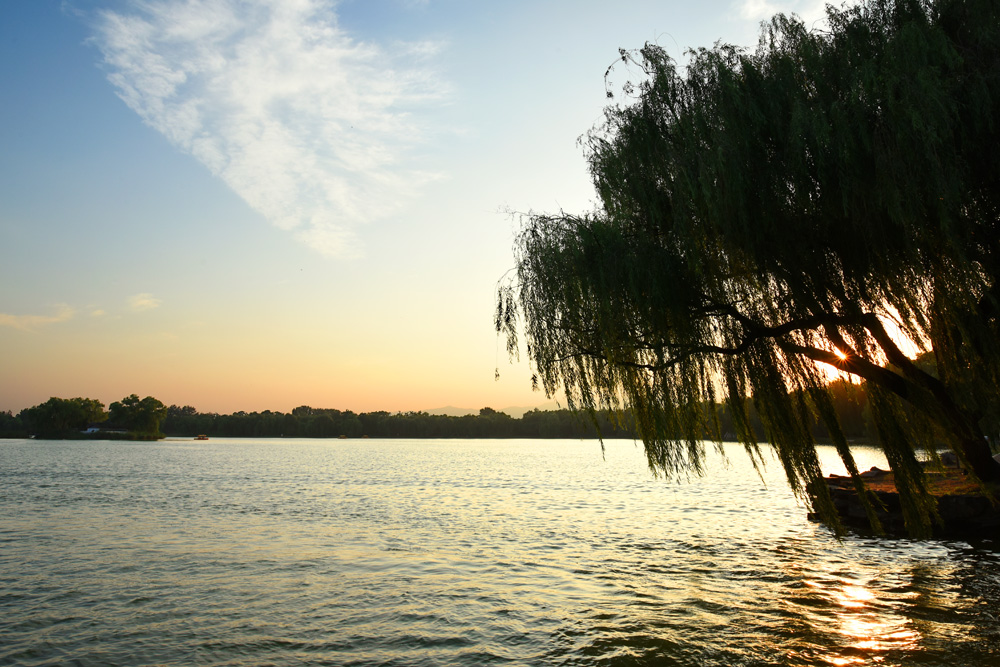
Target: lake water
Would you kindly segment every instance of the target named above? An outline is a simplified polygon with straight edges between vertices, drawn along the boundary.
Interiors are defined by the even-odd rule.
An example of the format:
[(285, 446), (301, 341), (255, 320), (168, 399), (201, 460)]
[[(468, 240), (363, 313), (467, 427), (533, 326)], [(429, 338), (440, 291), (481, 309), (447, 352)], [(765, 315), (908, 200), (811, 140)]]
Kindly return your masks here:
[[(1000, 542), (923, 542), (850, 536), (840, 541), (807, 517), (787, 489), (776, 461), (758, 478), (735, 445), (727, 463), (715, 456), (707, 476), (675, 484), (651, 476), (640, 448), (630, 441), (608, 441), (604, 457), (596, 441), (260, 440), (209, 440), (153, 443), (0, 441), (0, 665), (692, 665), (1000, 665)], [(876, 453), (861, 451), (862, 467), (879, 461)]]

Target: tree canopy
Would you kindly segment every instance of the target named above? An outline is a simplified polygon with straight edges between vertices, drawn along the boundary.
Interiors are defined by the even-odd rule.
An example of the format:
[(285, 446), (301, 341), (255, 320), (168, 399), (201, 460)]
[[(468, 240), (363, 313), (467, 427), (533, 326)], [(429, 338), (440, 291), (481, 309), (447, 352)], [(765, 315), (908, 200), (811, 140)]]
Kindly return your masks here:
[[(945, 441), (983, 483), (1000, 479), (980, 424), (998, 405), (1000, 346), (996, 346), (1000, 300), (1000, 157), (996, 150), (1000, 117), (1000, 5), (994, 0), (867, 0), (852, 8), (828, 8), (826, 23), (810, 31), (798, 18), (776, 15), (763, 29), (756, 51), (721, 45), (689, 52), (687, 67), (680, 67), (656, 44), (622, 54), (618, 64), (640, 78), (625, 86), (583, 143), (600, 203), (588, 214), (528, 214), (516, 243), (516, 271), (500, 286), (496, 324), (514, 354), (523, 335), (538, 380), (549, 395), (562, 387), (571, 406), (592, 410), (610, 407), (632, 411), (652, 468), (668, 475), (702, 467), (704, 438), (720, 441), (719, 406), (731, 413), (737, 436), (756, 463), (762, 454), (748, 415), (753, 405), (793, 488), (832, 524), (837, 521), (821, 473), (810, 427), (822, 421), (865, 498), (828, 389), (829, 375), (822, 367), (833, 367), (865, 383), (875, 429), (899, 488), (907, 525), (913, 533), (927, 532), (935, 513), (916, 454)], [(919, 367), (903, 352), (903, 338), (934, 357), (936, 372)]]
[(62, 437), (80, 432), (91, 424), (105, 421), (107, 417), (103, 403), (94, 399), (80, 397), (69, 399), (52, 397), (45, 402), (22, 411), (18, 417), (28, 430), (42, 437)]
[(113, 424), (125, 429), (132, 433), (149, 437), (162, 437), (159, 427), (168, 414), (168, 408), (159, 400), (150, 396), (140, 399), (137, 394), (133, 394), (109, 405), (109, 421)]

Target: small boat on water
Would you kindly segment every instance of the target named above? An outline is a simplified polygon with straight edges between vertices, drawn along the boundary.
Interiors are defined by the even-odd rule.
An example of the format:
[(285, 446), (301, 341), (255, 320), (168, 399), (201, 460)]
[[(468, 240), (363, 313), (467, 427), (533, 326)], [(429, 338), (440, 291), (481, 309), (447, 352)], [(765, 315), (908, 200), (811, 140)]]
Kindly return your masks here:
[(198, 440), (209, 440), (209, 436), (202, 434), (198, 435), (193, 439)]

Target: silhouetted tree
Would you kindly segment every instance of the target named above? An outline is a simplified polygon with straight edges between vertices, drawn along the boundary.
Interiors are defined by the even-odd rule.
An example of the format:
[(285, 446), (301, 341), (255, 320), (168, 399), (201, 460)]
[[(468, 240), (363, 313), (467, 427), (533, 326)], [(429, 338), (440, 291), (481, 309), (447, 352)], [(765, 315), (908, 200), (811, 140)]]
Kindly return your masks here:
[[(497, 327), (516, 351), (523, 321), (529, 354), (547, 395), (562, 387), (572, 408), (630, 408), (653, 469), (669, 474), (702, 467), (704, 434), (721, 438), (717, 412), (704, 406), (725, 403), (737, 437), (756, 462), (761, 455), (750, 417), (752, 405), (794, 488), (827, 520), (836, 520), (820, 471), (810, 427), (818, 415), (861, 488), (821, 362), (864, 380), (872, 423), (900, 488), (907, 525), (915, 533), (926, 532), (935, 510), (914, 451), (942, 436), (981, 481), (1000, 481), (1000, 466), (992, 460), (979, 423), (995, 403), (1000, 371), (1000, 154), (997, 150), (1000, 103), (1000, 6), (995, 0), (868, 0), (852, 8), (828, 10), (827, 26), (810, 32), (800, 20), (778, 15), (765, 27), (755, 53), (724, 45), (696, 50), (683, 75), (663, 49), (653, 45), (621, 55), (625, 65), (642, 71), (643, 81), (625, 88), (631, 103), (608, 107), (605, 124), (589, 134), (585, 146), (601, 206), (589, 215), (529, 215), (518, 240), (515, 279), (500, 286)], [(906, 358), (887, 326), (889, 320), (936, 358), (937, 377)]]
[(160, 401), (150, 396), (140, 399), (135, 393), (109, 405), (110, 421), (116, 425), (126, 429), (131, 433), (152, 437), (161, 437), (160, 425), (168, 415), (168, 408)]
[(101, 402), (93, 399), (79, 398), (65, 399), (52, 397), (46, 402), (21, 411), (19, 418), (28, 432), (44, 437), (51, 438), (77, 435), (91, 424), (105, 421), (108, 417)]

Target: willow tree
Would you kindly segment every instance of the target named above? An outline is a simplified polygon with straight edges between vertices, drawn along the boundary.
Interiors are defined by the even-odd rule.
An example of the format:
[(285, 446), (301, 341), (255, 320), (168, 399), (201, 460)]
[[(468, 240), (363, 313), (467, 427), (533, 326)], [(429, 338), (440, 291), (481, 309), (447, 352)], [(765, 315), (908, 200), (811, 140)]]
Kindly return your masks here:
[[(631, 410), (652, 468), (668, 475), (702, 469), (704, 439), (722, 441), (717, 411), (724, 405), (732, 415), (737, 437), (758, 464), (762, 450), (750, 418), (753, 407), (793, 489), (829, 520), (836, 521), (825, 484), (812, 484), (821, 474), (810, 426), (821, 420), (860, 490), (857, 470), (826, 388), (830, 366), (865, 382), (877, 435), (900, 490), (907, 524), (913, 533), (927, 532), (936, 512), (916, 454), (945, 441), (986, 488), (1000, 476), (979, 424), (998, 402), (1000, 272), (1000, 4), (995, 0), (868, 0), (850, 9), (829, 9), (826, 24), (810, 31), (798, 18), (778, 15), (765, 25), (756, 51), (721, 45), (691, 52), (682, 69), (657, 45), (622, 53), (621, 67), (638, 76), (583, 141), (600, 203), (587, 214), (527, 214), (515, 248), (516, 269), (500, 287), (496, 324), (514, 354), (523, 334), (536, 377), (550, 396), (562, 388), (573, 408)], [(922, 371), (901, 349), (904, 340), (934, 355), (937, 372)]]

